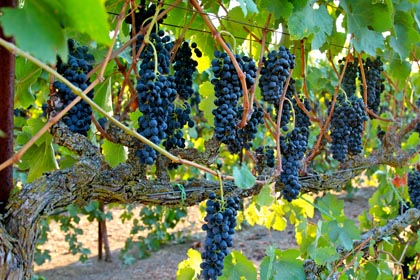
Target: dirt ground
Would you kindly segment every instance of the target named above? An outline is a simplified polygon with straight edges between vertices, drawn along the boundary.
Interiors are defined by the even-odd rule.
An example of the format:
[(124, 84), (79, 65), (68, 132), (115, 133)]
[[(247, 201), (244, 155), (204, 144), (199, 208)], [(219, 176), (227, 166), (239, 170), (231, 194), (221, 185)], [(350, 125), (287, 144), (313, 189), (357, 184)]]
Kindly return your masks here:
[[(78, 256), (74, 256), (69, 252), (67, 243), (64, 239), (64, 235), (57, 224), (53, 223), (50, 226), (49, 240), (42, 248), (51, 250), (51, 261), (35, 267), (35, 273), (43, 276), (49, 280), (58, 280), (129, 279), (176, 279), (178, 263), (187, 258), (187, 252), (190, 247), (200, 250), (200, 242), (204, 239), (205, 235), (201, 228), (201, 223), (193, 222), (202, 220), (197, 207), (191, 207), (188, 212), (188, 219), (176, 229), (181, 230), (188, 236), (183, 243), (165, 245), (159, 251), (155, 252), (148, 258), (136, 261), (133, 265), (125, 266), (119, 258), (119, 252), (129, 234), (131, 223), (123, 224), (118, 217), (122, 210), (112, 209), (114, 219), (107, 222), (108, 235), (110, 248), (112, 252), (112, 262), (98, 261), (97, 223), (90, 223), (85, 219), (80, 220), (80, 228), (84, 229), (84, 234), (79, 238), (85, 247), (89, 248), (92, 253), (91, 257), (84, 263), (78, 262)], [(258, 267), (260, 262), (265, 255), (265, 250), (268, 245), (283, 249), (290, 248), (296, 246), (293, 227), (289, 226), (285, 231), (280, 232), (257, 226), (247, 228), (238, 232), (234, 236), (234, 250), (239, 250)], [(376, 189), (369, 187), (358, 189), (350, 198), (342, 194), (338, 195), (345, 200), (345, 212), (347, 216), (356, 220), (358, 215), (368, 208), (368, 200)]]

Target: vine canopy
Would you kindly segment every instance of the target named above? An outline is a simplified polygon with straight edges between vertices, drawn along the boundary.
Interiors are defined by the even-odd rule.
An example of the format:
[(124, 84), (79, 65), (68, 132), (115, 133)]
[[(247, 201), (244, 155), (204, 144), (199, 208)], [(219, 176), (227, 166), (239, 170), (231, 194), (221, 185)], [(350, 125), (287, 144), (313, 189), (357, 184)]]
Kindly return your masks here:
[[(246, 27), (258, 34), (262, 31), (264, 20), (272, 13), (273, 22), (269, 29), (276, 29), (280, 23), (283, 27), (283, 36), (290, 40), (300, 40), (305, 39), (311, 49), (328, 50), (334, 55), (341, 51), (346, 41), (347, 35), (351, 36), (350, 41), (356, 51), (374, 56), (381, 52), (391, 61), (395, 61), (394, 66), (400, 66), (395, 72), (407, 73), (407, 58), (419, 57), (417, 45), (420, 40), (420, 7), (418, 1), (401, 0), (397, 1), (367, 1), (363, 0), (317, 1), (307, 0), (285, 1), (242, 0), (236, 1), (222, 1), (223, 7), (234, 7), (224, 12), (225, 16), (219, 17), (219, 4), (215, 1), (201, 1), (205, 11), (219, 20), (223, 30), (233, 33), (240, 44), (247, 36), (247, 31), (242, 27), (242, 22), (246, 22)], [(109, 36), (110, 22), (114, 22), (118, 14), (113, 12), (120, 9), (124, 1), (115, 0), (103, 1), (90, 0), (84, 1), (60, 1), (43, 0), (34, 2), (26, 0), (23, 9), (2, 9), (3, 14), (0, 21), (7, 35), (13, 35), (19, 47), (37, 57), (44, 62), (55, 63), (57, 54), (65, 58), (67, 53), (67, 38), (76, 33), (86, 34), (91, 40), (100, 44), (109, 45), (111, 41)], [(180, 23), (179, 19), (191, 17), (192, 7), (185, 1), (172, 10), (166, 21), (168, 29), (183, 27), (184, 22)], [(197, 18), (189, 27), (190, 34), (200, 39), (200, 47), (205, 50), (214, 48), (212, 40), (201, 19)], [(165, 5), (171, 6), (173, 1), (164, 1)]]

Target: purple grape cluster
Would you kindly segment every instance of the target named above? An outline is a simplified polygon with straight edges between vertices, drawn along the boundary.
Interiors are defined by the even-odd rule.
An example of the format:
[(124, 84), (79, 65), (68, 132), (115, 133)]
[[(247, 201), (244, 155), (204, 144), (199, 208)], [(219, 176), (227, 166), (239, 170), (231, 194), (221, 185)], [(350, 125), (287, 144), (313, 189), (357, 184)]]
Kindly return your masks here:
[[(175, 111), (173, 102), (176, 98), (176, 85), (174, 77), (169, 75), (170, 69), (170, 52), (174, 43), (170, 41), (170, 37), (165, 35), (161, 29), (158, 33), (152, 33), (150, 37), (151, 41), (154, 45), (157, 52), (158, 61), (156, 62), (154, 58), (154, 51), (151, 45), (146, 45), (140, 56), (142, 60), (139, 72), (139, 77), (136, 88), (138, 95), (138, 107), (142, 115), (138, 119), (139, 127), (138, 132), (158, 146), (164, 138), (168, 138), (169, 118), (169, 113)], [(158, 155), (155, 150), (149, 146), (144, 147), (136, 152), (139, 158), (141, 163), (153, 165)], [(157, 63), (157, 74), (155, 71), (155, 63)]]
[(408, 178), (407, 182), (408, 188), (408, 192), (412, 203), (415, 208), (420, 209), (420, 173), (418, 170), (414, 169), (412, 171), (408, 173)]
[(283, 46), (280, 46), (279, 50), (274, 50), (269, 53), (263, 60), (263, 66), (261, 70), (261, 75), (259, 81), (259, 86), (261, 90), (261, 94), (264, 101), (277, 107), (280, 101), (280, 97), (282, 93), (286, 81), (290, 74), (290, 70), (295, 67), (295, 59), (294, 55), (290, 53), (288, 49)]
[[(358, 77), (359, 70), (358, 63), (358, 59), (356, 58), (355, 57), (354, 61), (349, 61), (347, 64), (343, 78), (341, 84), (341, 86), (345, 92), (348, 97), (350, 97), (354, 95), (356, 91), (356, 80)], [(340, 64), (340, 72), (342, 72), (344, 68), (345, 63), (345, 59), (342, 59), (338, 61)]]
[(273, 147), (265, 146), (261, 146), (256, 149), (256, 156), (258, 160), (258, 164), (261, 165), (262, 168), (261, 169), (266, 166), (270, 168), (274, 168), (275, 164), (274, 148)]
[(192, 50), (196, 53), (197, 57), (201, 57), (202, 55), (201, 51), (197, 48), (197, 44), (193, 42), (191, 45), (187, 42), (183, 42), (175, 55), (174, 59), (174, 63), (173, 67), (176, 84), (176, 88), (178, 95), (181, 99), (186, 100), (190, 99), (194, 93), (193, 84), (193, 75), (197, 72), (197, 68), (198, 64), (192, 57)]
[[(214, 87), (216, 99), (213, 103), (217, 106), (212, 112), (214, 116), (215, 135), (219, 141), (227, 145), (228, 149), (231, 153), (237, 153), (241, 152), (242, 148), (249, 149), (258, 129), (258, 125), (262, 123), (263, 110), (256, 108), (246, 126), (240, 129), (236, 126), (240, 123), (242, 116), (243, 108), (238, 105), (239, 99), (243, 96), (243, 92), (237, 72), (229, 56), (224, 52), (215, 51), (215, 57), (212, 61), (212, 70), (215, 76), (211, 81)], [(246, 74), (246, 84), (249, 89), (254, 84), (257, 68), (254, 60), (246, 56), (234, 55), (241, 69)]]
[[(84, 91), (90, 84), (87, 74), (92, 68), (91, 64), (94, 59), (92, 55), (88, 53), (88, 48), (84, 46), (78, 46), (74, 40), (68, 39), (69, 54), (67, 63), (64, 63), (59, 57), (57, 64), (57, 72), (61, 74), (74, 85)], [(92, 109), (84, 100), (82, 100), (72, 107), (68, 113), (62, 119), (72, 132), (81, 134), (86, 136), (90, 128)], [(64, 107), (71, 103), (77, 96), (70, 90), (70, 88), (60, 81), (54, 81), (53, 86)], [(93, 98), (93, 89), (87, 95), (89, 98)]]
[[(380, 99), (381, 95), (385, 88), (384, 84), (383, 84), (385, 80), (382, 76), (383, 64), (379, 57), (374, 60), (369, 59), (371, 58), (367, 58), (363, 65), (365, 74), (367, 89), (367, 104), (368, 108), (372, 110), (375, 114), (379, 114)], [(363, 84), (361, 84), (361, 92), (363, 92)]]
[(217, 197), (215, 193), (210, 193), (209, 198), (206, 203), (206, 215), (204, 219), (206, 223), (201, 227), (206, 233), (206, 238), (204, 244), (204, 250), (202, 253), (202, 258), (203, 260), (201, 264), (202, 272), (202, 277), (206, 280), (210, 280), (217, 279), (220, 275), (221, 277), (224, 266), (223, 262), (225, 257), (229, 254), (228, 248), (233, 246), (233, 241), (232, 236), (235, 232), (236, 222), (236, 217), (239, 206), (239, 197), (229, 197), (226, 201), (222, 201)]
[(337, 98), (337, 99), (330, 125), (331, 135), (332, 140), (331, 147), (333, 158), (341, 162), (344, 162), (348, 155), (355, 155), (360, 154), (363, 150), (362, 141), (362, 137), (364, 122), (368, 120), (368, 118), (365, 112), (365, 107), (362, 99), (354, 95), (346, 99), (341, 93)]
[[(308, 144), (310, 120), (303, 110), (298, 106), (294, 99), (293, 104), (295, 113), (294, 126), (293, 130), (289, 132), (284, 136), (280, 136), (280, 147), (282, 155), (282, 172), (279, 179), (284, 186), (282, 190), (282, 194), (286, 200), (291, 201), (297, 197), (300, 191), (301, 187), (299, 180), (299, 171), (301, 167), (301, 161), (303, 158), (307, 148)], [(310, 110), (310, 106), (308, 100), (303, 100), (306, 110)]]
[[(145, 0), (142, 0), (140, 4), (140, 8), (135, 11), (134, 13), (135, 25), (135, 29), (137, 33), (144, 25), (146, 25), (151, 22), (151, 18), (155, 15), (156, 11), (156, 5), (154, 4), (149, 5), (151, 6), (146, 6)], [(129, 10), (129, 14), (130, 15), (125, 18), (125, 23), (129, 24), (133, 24), (132, 17), (130, 12)], [(157, 28), (159, 28), (159, 24), (163, 22), (163, 21), (166, 17), (166, 14), (164, 17), (157, 22)], [(152, 26), (152, 33), (156, 33), (156, 26)]]

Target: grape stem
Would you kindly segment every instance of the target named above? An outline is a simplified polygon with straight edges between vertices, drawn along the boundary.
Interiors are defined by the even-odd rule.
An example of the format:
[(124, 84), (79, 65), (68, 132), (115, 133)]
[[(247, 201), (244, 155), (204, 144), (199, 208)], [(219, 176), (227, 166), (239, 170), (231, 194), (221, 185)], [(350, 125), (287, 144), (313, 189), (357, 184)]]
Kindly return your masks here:
[(222, 175), (219, 170), (216, 170), (218, 179), (219, 181), (220, 194), (221, 206), (222, 210), (224, 207), (224, 195), (223, 184), (223, 180)]
[(292, 113), (293, 120), (293, 124), (292, 129), (294, 129), (296, 120), (295, 115), (295, 111), (293, 105), (293, 104), (290, 99), (289, 100), (286, 96), (285, 98), (285, 102), (286, 101), (290, 104)]
[[(259, 79), (262, 67), (263, 67), (263, 62), (264, 54), (266, 49), (265, 47), (267, 35), (268, 31), (269, 31), (268, 26), (270, 22), (271, 18), (271, 13), (267, 16), (267, 20), (263, 30), (262, 31), (262, 37), (259, 41), (261, 45), (261, 49), (259, 57), (258, 66), (254, 83), (250, 89), (249, 93), (250, 95), (250, 111), (252, 111), (254, 102), (255, 94), (256, 87), (258, 86)], [(264, 110), (264, 116), (269, 116), (269, 120), (272, 121), (270, 115), (266, 113), (266, 112), (263, 107), (262, 109)], [(243, 112), (242, 119), (247, 118), (247, 115)], [(256, 106), (258, 107), (262, 107), (257, 101)], [(246, 26), (244, 29), (247, 30)], [(248, 33), (252, 34), (251, 32)]]
[(230, 32), (223, 30), (222, 31), (221, 29), (220, 34), (226, 34), (230, 36), (233, 40), (234, 44), (233, 45), (233, 50), (236, 50), (236, 39)]
[(286, 97), (286, 93), (289, 85), (293, 70), (294, 69), (291, 69), (283, 88), (279, 104), (277, 120), (276, 126), (275, 137), (277, 153), (277, 161), (278, 161), (276, 174), (274, 175), (278, 176), (281, 174), (282, 170), (282, 159), (280, 145), (280, 139), (281, 133), (280, 129), (282, 114), (284, 101)]
[(154, 45), (150, 40), (150, 35), (153, 29), (154, 25), (158, 26), (157, 25), (157, 18), (159, 14), (160, 10), (160, 9), (158, 6), (157, 8), (150, 24), (146, 34), (145, 34), (144, 38), (144, 42), (152, 47), (153, 51), (154, 59), (155, 60), (154, 67), (155, 79), (158, 79), (158, 57), (156, 49)]
[(103, 61), (100, 72), (98, 77), (99, 81), (103, 81), (104, 79), (103, 74), (104, 76), (105, 69), (108, 63), (108, 62), (111, 58), (113, 47), (114, 46), (121, 27), (122, 21), (123, 21), (125, 17), (125, 13), (127, 6), (128, 2), (126, 1), (125, 1), (118, 18), (117, 24), (115, 29), (114, 32), (111, 45), (108, 49), (105, 59)]

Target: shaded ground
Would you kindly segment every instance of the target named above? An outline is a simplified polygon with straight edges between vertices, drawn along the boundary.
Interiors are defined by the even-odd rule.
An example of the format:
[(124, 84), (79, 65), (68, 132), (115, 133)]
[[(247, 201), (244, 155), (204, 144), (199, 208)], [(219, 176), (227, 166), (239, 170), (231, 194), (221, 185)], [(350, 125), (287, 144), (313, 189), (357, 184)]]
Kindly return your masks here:
[[(64, 239), (64, 235), (57, 224), (50, 224), (49, 242), (42, 247), (51, 251), (52, 261), (35, 267), (35, 272), (49, 280), (55, 279), (59, 280), (122, 279), (175, 279), (178, 263), (187, 258), (186, 254), (189, 248), (195, 248), (200, 250), (200, 241), (204, 239), (204, 234), (201, 230), (201, 223), (193, 222), (202, 220), (197, 207), (193, 207), (189, 209), (188, 219), (176, 229), (187, 232), (188, 238), (181, 244), (172, 244), (164, 246), (159, 251), (152, 254), (149, 258), (137, 261), (132, 265), (125, 267), (119, 257), (119, 252), (129, 234), (131, 223), (123, 224), (118, 218), (120, 210), (112, 210), (114, 220), (107, 222), (109, 240), (112, 253), (112, 262), (97, 261), (97, 223), (89, 223), (86, 219), (81, 219), (80, 226), (85, 232), (80, 238), (85, 247), (90, 248), (92, 256), (86, 263), (80, 263), (77, 256), (73, 256), (68, 250), (68, 244)], [(266, 246), (271, 245), (277, 248), (285, 249), (296, 246), (293, 228), (289, 226), (284, 232), (270, 231), (265, 228), (257, 226), (247, 228), (234, 235), (234, 249), (240, 251), (258, 266), (265, 254)], [(362, 188), (356, 191), (351, 198), (345, 198), (345, 212), (347, 217), (357, 220), (357, 216), (364, 210), (368, 209), (368, 200), (374, 192), (375, 188)]]

